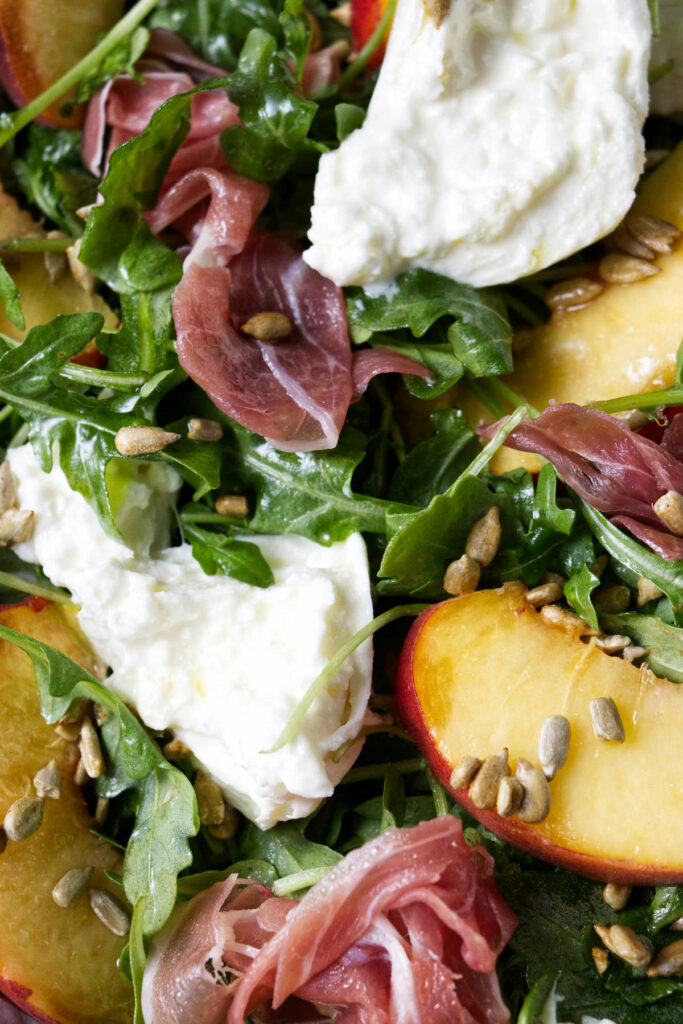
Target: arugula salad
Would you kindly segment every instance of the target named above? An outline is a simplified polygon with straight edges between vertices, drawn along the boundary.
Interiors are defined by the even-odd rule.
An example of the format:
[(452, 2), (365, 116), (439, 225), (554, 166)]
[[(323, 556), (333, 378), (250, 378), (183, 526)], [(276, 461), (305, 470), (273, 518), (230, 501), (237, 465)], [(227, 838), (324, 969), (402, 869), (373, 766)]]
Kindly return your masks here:
[[(58, 3), (54, 39), (41, 44), (38, 0), (22, 13), (0, 1), (0, 300), (0, 676), (8, 748), (0, 757), (0, 913), (9, 924), (0, 945), (0, 1021), (133, 1024), (285, 1021), (677, 1024), (683, 1017), (683, 876), (676, 734), (683, 669), (683, 96), (683, 6), (676, 0), (640, 4), (652, 27), (652, 107), (643, 127), (645, 164), (634, 201), (604, 239), (595, 234), (522, 277), (486, 286), (454, 280), (426, 257), (382, 282), (332, 283), (303, 258), (313, 213), (315, 250), (330, 224), (315, 173), (372, 123), (369, 109), (396, 3), (283, 0), (141, 0), (128, 4)], [(86, 43), (69, 22), (98, 23)], [(437, 27), (450, 8), (424, 2)]]

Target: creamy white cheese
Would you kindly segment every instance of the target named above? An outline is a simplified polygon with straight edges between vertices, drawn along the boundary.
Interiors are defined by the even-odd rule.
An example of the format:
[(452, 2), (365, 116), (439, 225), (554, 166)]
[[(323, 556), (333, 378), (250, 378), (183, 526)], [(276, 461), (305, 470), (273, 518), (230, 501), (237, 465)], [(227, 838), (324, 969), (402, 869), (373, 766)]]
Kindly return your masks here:
[(316, 183), (307, 263), (340, 285), (380, 285), (416, 265), (476, 286), (512, 281), (551, 264), (611, 231), (629, 208), (643, 164), (642, 123), (648, 107), (647, 74), (650, 34), (647, 0), (455, 0), (440, 26), (426, 11), (423, 0), (398, 0), (390, 41), (364, 125), (349, 136), (337, 151), (322, 156)]
[[(273, 746), (293, 708), (338, 647), (373, 616), (366, 553), (360, 534), (326, 548), (297, 535), (253, 537), (275, 574), (275, 585), (263, 590), (223, 576), (205, 576), (187, 544), (155, 552), (150, 530), (135, 551), (105, 533), (89, 503), (70, 488), (58, 465), (47, 475), (40, 469), (29, 445), (9, 451), (10, 464), (18, 480), (19, 504), (36, 512), (33, 539), (15, 548), (24, 560), (40, 563), (52, 583), (68, 588), (79, 606), (78, 621), (100, 657), (113, 670), (106, 683), (116, 695), (133, 704), (150, 728), (171, 730), (186, 743), (224, 791), (229, 800), (262, 828), (310, 813), (346, 771), (358, 748), (334, 765), (332, 752), (359, 733), (370, 690), (372, 653), (367, 642), (347, 661), (326, 693), (315, 701), (296, 740), (277, 753), (261, 753)], [(179, 484), (175, 472), (158, 465), (153, 476), (138, 484), (127, 504), (127, 521), (134, 526), (135, 510), (150, 518)]]

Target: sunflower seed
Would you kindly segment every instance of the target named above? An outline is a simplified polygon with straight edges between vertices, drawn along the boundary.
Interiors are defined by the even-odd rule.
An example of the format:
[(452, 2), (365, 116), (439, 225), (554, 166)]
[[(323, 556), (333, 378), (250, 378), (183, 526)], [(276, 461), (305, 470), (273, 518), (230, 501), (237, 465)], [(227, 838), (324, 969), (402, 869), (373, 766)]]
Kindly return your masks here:
[(525, 758), (520, 758), (517, 765), (515, 776), (523, 786), (524, 794), (518, 813), (519, 818), (526, 823), (537, 823), (544, 820), (549, 814), (551, 801), (550, 790), (547, 779), (543, 772), (533, 766)]
[(67, 908), (73, 906), (80, 900), (87, 890), (94, 870), (92, 867), (81, 867), (72, 869), (62, 876), (52, 889), (52, 898), (57, 905), (63, 908)]
[(571, 732), (570, 724), (567, 718), (561, 715), (552, 715), (545, 719), (542, 725), (539, 742), (539, 759), (543, 771), (547, 779), (551, 780), (566, 761), (568, 755)]
[(220, 840), (226, 840), (232, 838), (235, 834), (239, 825), (239, 813), (230, 804), (224, 803), (224, 817), (221, 823), (217, 825), (209, 825), (208, 828), (211, 835)]
[(90, 778), (84, 766), (82, 757), (79, 757), (79, 759), (74, 770), (74, 781), (77, 786), (81, 787), (85, 785), (89, 782)]
[(352, 5), (350, 0), (346, 0), (335, 8), (329, 11), (329, 17), (336, 21), (339, 24), (346, 28), (350, 28), (351, 24)]
[(646, 260), (623, 253), (610, 253), (603, 257), (598, 266), (600, 277), (607, 283), (623, 285), (637, 282), (645, 278), (658, 274), (661, 270), (658, 266)]
[(623, 910), (627, 904), (630, 898), (632, 890), (632, 886), (628, 885), (621, 885), (612, 883), (608, 883), (603, 890), (603, 898), (606, 904), (616, 911)]
[(54, 727), (56, 733), (62, 738), (72, 743), (77, 741), (80, 735), (81, 722), (67, 722), (59, 721)]
[(30, 837), (40, 828), (43, 818), (44, 798), (22, 797), (15, 801), (5, 814), (3, 825), (7, 838), (13, 842), (20, 842)]
[(100, 729), (109, 716), (109, 709), (98, 703), (93, 704), (93, 714), (94, 720), (99, 729)]
[(488, 566), (494, 558), (500, 544), (501, 532), (499, 509), (494, 504), (485, 515), (474, 524), (467, 538), (465, 549), (467, 555), (481, 566)]
[(90, 701), (84, 698), (77, 698), (72, 702), (67, 711), (59, 720), (59, 724), (72, 724), (76, 723), (80, 724), (84, 716), (89, 709)]
[(509, 775), (508, 752), (505, 748), (497, 754), (489, 756), (484, 760), (469, 789), (469, 797), (477, 808), (485, 810), (495, 807), (500, 782), (503, 777)]
[(92, 721), (87, 715), (83, 720), (80, 732), (80, 750), (82, 763), (89, 777), (93, 779), (99, 778), (106, 769), (98, 736)]
[(128, 457), (142, 456), (155, 453), (165, 449), (170, 444), (180, 439), (180, 434), (167, 431), (159, 427), (148, 425), (125, 426), (118, 430), (115, 436), (115, 446), (119, 454)]
[(658, 598), (663, 595), (663, 591), (648, 579), (642, 576), (638, 576), (638, 589), (637, 606), (639, 608), (650, 601)]
[[(56, 251), (45, 251), (43, 254), (43, 262), (51, 285), (56, 285), (64, 277), (67, 271), (68, 267), (67, 257), (65, 253)], [(61, 232), (50, 232), (48, 236), (53, 235), (61, 235)]]
[(623, 658), (627, 661), (631, 663), (646, 655), (648, 653), (646, 649), (640, 646), (629, 644), (623, 651)]
[(617, 707), (612, 697), (602, 697), (590, 701), (590, 713), (594, 732), (597, 739), (622, 743), (625, 739), (625, 730)]
[(0, 515), (0, 547), (7, 547), (24, 542), (32, 536), (34, 525), (34, 514), (32, 510), (9, 508)]
[(223, 436), (223, 430), (221, 426), (217, 421), (209, 419), (192, 418), (188, 420), (188, 438), (192, 440), (208, 442), (216, 442), (221, 440)]
[(463, 554), (459, 559), (455, 560), (448, 565), (443, 581), (443, 589), (453, 596), (461, 596), (473, 592), (477, 587), (480, 576), (480, 565), (467, 554)]
[(609, 654), (620, 653), (630, 645), (630, 638), (627, 636), (615, 634), (607, 636), (600, 636), (595, 639), (595, 646), (604, 652)]
[(60, 797), (62, 780), (57, 761), (53, 758), (48, 764), (38, 771), (34, 777), (33, 782), (37, 796), (46, 798), (57, 799)]
[(558, 601), (562, 596), (562, 589), (556, 582), (549, 582), (540, 585), (528, 591), (526, 595), (526, 601), (534, 607), (538, 607)]
[(683, 917), (679, 917), (668, 926), (673, 930), (679, 932), (683, 931)]
[(603, 290), (603, 284), (586, 277), (575, 277), (555, 284), (548, 288), (545, 298), (546, 305), (553, 311), (563, 312), (583, 306), (597, 297)]
[(228, 494), (223, 494), (218, 497), (215, 502), (215, 509), (218, 514), (228, 517), (239, 518), (246, 518), (249, 513), (249, 508), (247, 499), (244, 495)]
[(563, 575), (548, 570), (543, 576), (541, 582), (542, 584), (551, 583), (556, 583), (562, 590), (567, 581)]
[(204, 771), (200, 770), (196, 773), (194, 785), (200, 821), (205, 825), (220, 825), (224, 819), (225, 813), (225, 804), (221, 790), (214, 780)]
[(5, 461), (0, 464), (0, 514), (17, 506), (17, 488), (16, 479), (11, 470), (9, 462)]
[(450, 781), (450, 786), (455, 789), (460, 789), (468, 787), (481, 767), (481, 760), (471, 755), (467, 755), (457, 763), (451, 774)]
[(661, 496), (652, 506), (655, 513), (668, 529), (677, 536), (683, 536), (683, 495), (671, 489)]
[(636, 215), (626, 217), (625, 222), (630, 232), (638, 241), (659, 253), (669, 254), (680, 244), (683, 234), (676, 226), (658, 218)]
[(647, 972), (649, 978), (667, 977), (674, 976), (679, 977), (683, 976), (683, 939), (674, 942), (660, 949), (656, 955)]
[(183, 759), (191, 756), (191, 751), (189, 747), (179, 739), (175, 738), (165, 744), (162, 750), (164, 757), (168, 760), (174, 761)]
[(574, 613), (555, 604), (549, 604), (543, 606), (540, 610), (539, 615), (550, 625), (560, 628), (569, 633), (578, 634), (580, 636), (594, 636), (598, 635), (598, 631), (589, 626), (584, 620)]
[(508, 817), (517, 812), (521, 806), (524, 796), (524, 788), (519, 780), (510, 776), (504, 776), (501, 780), (498, 789), (496, 801), (496, 810), (499, 815), (504, 817)]
[(622, 222), (605, 240), (606, 247), (613, 251), (620, 251), (632, 256), (647, 260), (654, 260), (656, 255), (654, 250), (637, 239), (631, 232), (626, 223)]
[(617, 585), (615, 586), (598, 588), (593, 596), (593, 602), (597, 611), (601, 612), (618, 614), (628, 609), (630, 602), (630, 591), (628, 587), (624, 585)]
[(650, 950), (631, 927), (618, 924), (607, 927), (595, 923), (594, 929), (608, 950), (634, 967), (639, 968), (646, 967), (650, 962), (652, 954)]
[(605, 972), (608, 966), (608, 951), (601, 947), (593, 947), (591, 950), (591, 954), (598, 974), (601, 975)]
[(95, 822), (100, 826), (104, 825), (107, 817), (110, 803), (110, 799), (103, 797), (98, 797), (94, 817)]
[(287, 316), (278, 312), (263, 312), (254, 315), (241, 325), (242, 332), (256, 339), (269, 342), (281, 340), (288, 337), (292, 330), (292, 324)]
[(78, 284), (90, 295), (94, 295), (96, 284), (96, 279), (94, 275), (86, 265), (80, 260), (79, 256), (82, 239), (80, 237), (74, 244), (66, 249), (66, 255), (70, 270), (72, 275)]
[(90, 904), (93, 911), (102, 923), (113, 933), (120, 936), (126, 935), (130, 928), (130, 913), (121, 900), (109, 891), (95, 888), (91, 888), (88, 893)]

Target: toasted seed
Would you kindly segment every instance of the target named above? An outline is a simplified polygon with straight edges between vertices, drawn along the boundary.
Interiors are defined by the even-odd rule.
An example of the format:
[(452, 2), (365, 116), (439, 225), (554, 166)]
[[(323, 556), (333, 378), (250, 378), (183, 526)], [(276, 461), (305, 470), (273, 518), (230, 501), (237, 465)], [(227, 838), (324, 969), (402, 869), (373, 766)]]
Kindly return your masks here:
[(77, 786), (82, 787), (88, 782), (90, 778), (85, 768), (82, 757), (79, 758), (74, 771), (74, 781)]
[(654, 250), (637, 239), (629, 229), (626, 223), (622, 222), (605, 240), (606, 247), (613, 251), (619, 251), (646, 260), (654, 260), (656, 254)]
[(517, 812), (521, 806), (524, 796), (524, 788), (519, 780), (510, 776), (504, 776), (501, 780), (498, 789), (496, 801), (496, 810), (499, 815), (504, 817), (508, 817)]
[(622, 651), (623, 658), (627, 661), (631, 663), (647, 654), (647, 649), (637, 645), (630, 644)]
[(607, 566), (608, 560), (608, 556), (604, 554), (598, 557), (589, 567), (591, 572), (599, 578), (601, 578)]
[(59, 724), (73, 724), (78, 723), (79, 727), (84, 716), (89, 709), (91, 702), (84, 698), (78, 698), (72, 702), (67, 711), (59, 720)]
[(659, 253), (670, 253), (680, 244), (683, 234), (675, 225), (658, 218), (638, 215), (627, 216), (625, 222), (629, 231), (638, 241)]
[(683, 536), (683, 495), (675, 491), (671, 490), (662, 495), (652, 506), (655, 513), (668, 529), (677, 536)]
[(659, 587), (643, 576), (638, 576), (638, 590), (637, 605), (639, 608), (650, 601), (658, 598), (662, 596), (663, 592)]
[(593, 947), (591, 950), (591, 954), (598, 974), (601, 975), (607, 970), (608, 964), (608, 951), (601, 947)]
[(451, 787), (455, 789), (460, 789), (468, 787), (481, 767), (482, 763), (480, 759), (471, 755), (467, 755), (458, 762), (451, 773), (450, 780)]
[(236, 833), (239, 823), (239, 815), (235, 808), (228, 804), (225, 804), (223, 821), (219, 824), (215, 825), (209, 825), (208, 829), (211, 835), (218, 839), (225, 840), (232, 838)]
[(550, 811), (551, 797), (547, 778), (540, 770), (532, 765), (525, 758), (520, 758), (517, 765), (515, 776), (523, 786), (524, 794), (518, 813), (519, 818), (526, 823), (536, 823), (544, 820)]
[(0, 547), (7, 547), (24, 542), (32, 536), (34, 525), (34, 514), (32, 510), (9, 508), (0, 515)]
[(121, 427), (115, 435), (115, 446), (119, 454), (128, 457), (142, 456), (163, 450), (169, 445), (180, 438), (179, 434), (167, 431), (159, 427), (147, 425)]
[(17, 506), (17, 488), (16, 479), (11, 470), (9, 462), (5, 461), (0, 464), (0, 515), (8, 510)]
[(539, 741), (539, 759), (543, 771), (547, 779), (551, 780), (566, 761), (568, 755), (571, 732), (570, 724), (567, 718), (561, 715), (553, 715), (546, 718), (542, 726)]
[(671, 922), (669, 926), (672, 930), (680, 932), (683, 931), (683, 917), (680, 917), (675, 920)]
[(52, 898), (57, 905), (63, 908), (72, 907), (80, 900), (87, 890), (94, 870), (92, 867), (81, 867), (72, 869), (62, 876), (52, 889)]
[(562, 589), (556, 582), (549, 582), (540, 585), (528, 591), (526, 595), (526, 601), (534, 607), (538, 607), (558, 601), (562, 596)]
[(197, 800), (200, 821), (205, 825), (220, 825), (224, 819), (225, 813), (225, 803), (220, 788), (206, 772), (199, 770), (195, 775), (194, 787)]
[(34, 787), (38, 797), (57, 799), (60, 797), (62, 780), (57, 761), (53, 759), (35, 774), (33, 781)]
[(43, 818), (44, 798), (22, 797), (15, 801), (5, 814), (3, 825), (7, 838), (13, 842), (20, 842), (30, 837), (40, 828)]
[(110, 803), (110, 799), (103, 797), (98, 797), (94, 817), (95, 822), (100, 826), (104, 825), (107, 817)]
[(223, 436), (223, 430), (221, 426), (217, 421), (209, 419), (191, 418), (188, 422), (188, 439), (207, 442), (216, 442), (221, 440)]
[(639, 968), (646, 967), (650, 962), (652, 954), (650, 950), (632, 928), (624, 925), (616, 924), (609, 927), (595, 924), (594, 929), (601, 939), (608, 950), (634, 967)]
[(657, 265), (643, 259), (623, 253), (616, 252), (608, 254), (602, 258), (598, 266), (598, 271), (602, 279), (607, 283), (623, 285), (633, 283), (659, 273), (660, 269)]
[(630, 603), (630, 591), (628, 587), (624, 585), (617, 585), (615, 586), (598, 588), (593, 596), (593, 602), (595, 607), (599, 612), (614, 613), (619, 613), (627, 610)]
[(83, 720), (80, 733), (80, 749), (83, 765), (89, 777), (93, 779), (99, 778), (103, 774), (105, 766), (99, 739), (92, 720), (87, 716)]
[(350, 43), (344, 39), (339, 39), (325, 47), (330, 56), (338, 58), (340, 60), (346, 60), (351, 61), (355, 58)]
[(613, 635), (596, 637), (595, 642), (595, 646), (606, 653), (612, 654), (621, 652), (630, 645), (630, 638), (627, 636), (615, 634)]
[(179, 760), (191, 756), (191, 751), (189, 747), (179, 739), (175, 738), (164, 745), (162, 752), (165, 758), (172, 761)]
[(95, 888), (91, 888), (88, 893), (90, 904), (93, 911), (102, 923), (115, 934), (122, 936), (128, 933), (130, 926), (130, 913), (121, 900), (109, 891)]
[(575, 277), (557, 283), (548, 288), (545, 297), (545, 303), (551, 310), (563, 312), (585, 305), (597, 297), (603, 290), (603, 284), (586, 277)]
[[(43, 260), (50, 284), (55, 285), (65, 276), (68, 268), (67, 255), (63, 252), (53, 251), (47, 251), (43, 253)], [(61, 235), (63, 233), (57, 232), (49, 232), (50, 235), (57, 234)]]
[(567, 632), (577, 634), (580, 636), (593, 636), (598, 635), (598, 632), (590, 626), (579, 616), (572, 612), (555, 604), (549, 604), (541, 607), (539, 614), (548, 624), (561, 628)]
[(612, 697), (602, 697), (590, 701), (590, 713), (594, 732), (597, 739), (616, 742), (624, 742), (625, 738), (624, 727), (617, 707)]
[(612, 883), (608, 883), (604, 888), (603, 893), (603, 898), (606, 904), (616, 911), (623, 910), (627, 904), (630, 898), (632, 890), (632, 886), (628, 885), (621, 885)]
[(499, 508), (495, 505), (489, 509), (487, 513), (474, 524), (467, 538), (465, 549), (467, 555), (482, 566), (488, 566), (493, 560), (499, 547), (501, 536)]
[(74, 244), (66, 249), (66, 256), (72, 275), (77, 282), (88, 294), (93, 295), (95, 291), (96, 283), (96, 279), (94, 275), (86, 265), (80, 260), (79, 256), (82, 239), (79, 238)]
[(100, 729), (109, 716), (109, 709), (98, 703), (93, 704), (93, 716), (96, 724)]
[(448, 565), (443, 581), (443, 589), (453, 596), (460, 596), (473, 592), (477, 587), (480, 576), (480, 567), (478, 562), (473, 559), (467, 554), (463, 554), (459, 559), (455, 560)]
[(551, 571), (547, 571), (543, 576), (541, 582), (542, 584), (551, 583), (556, 583), (562, 590), (567, 581), (565, 577), (560, 574)]
[(666, 946), (659, 950), (647, 971), (648, 978), (667, 977), (674, 976), (679, 977), (683, 976), (683, 939), (674, 942)]
[(230, 494), (223, 494), (218, 497), (215, 502), (215, 510), (221, 515), (237, 518), (246, 518), (249, 513), (249, 508), (247, 499), (244, 495)]
[(288, 317), (278, 312), (263, 312), (254, 315), (241, 325), (242, 332), (262, 341), (277, 341), (288, 337), (292, 330), (292, 324)]
[(64, 739), (70, 742), (75, 742), (79, 739), (81, 726), (81, 722), (67, 722), (59, 721), (54, 727), (56, 733)]
[(329, 17), (335, 20), (339, 24), (349, 29), (351, 25), (351, 19), (352, 9), (351, 0), (347, 0), (329, 12)]
[(509, 775), (508, 752), (506, 747), (497, 754), (489, 756), (484, 760), (471, 785), (469, 791), (470, 798), (476, 807), (480, 809), (491, 809), (495, 806), (500, 782), (503, 777)]

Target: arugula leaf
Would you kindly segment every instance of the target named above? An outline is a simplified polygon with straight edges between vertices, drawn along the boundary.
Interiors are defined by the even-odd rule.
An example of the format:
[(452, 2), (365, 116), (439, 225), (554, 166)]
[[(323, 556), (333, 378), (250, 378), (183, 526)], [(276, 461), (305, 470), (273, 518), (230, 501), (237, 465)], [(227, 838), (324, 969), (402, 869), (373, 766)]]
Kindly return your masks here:
[(198, 832), (199, 822), (193, 788), (187, 777), (165, 760), (138, 720), (128, 707), (84, 669), (62, 653), (37, 640), (0, 625), (0, 636), (19, 647), (29, 655), (33, 664), (43, 716), (48, 723), (54, 723), (65, 714), (74, 699), (82, 698), (98, 702), (110, 712), (101, 730), (101, 739), (107, 762), (107, 771), (97, 782), (98, 795), (107, 797), (130, 791), (134, 799), (135, 825), (125, 854), (123, 880), (126, 896), (135, 907), (143, 897), (147, 897), (143, 915), (143, 931), (146, 936), (154, 934), (168, 918), (174, 906), (177, 874), (192, 862), (188, 839)]
[(320, 870), (327, 870), (342, 860), (342, 855), (328, 847), (310, 840), (305, 835), (308, 819), (294, 821), (282, 822), (264, 832), (252, 824), (248, 824), (242, 837), (242, 852), (247, 859), (254, 859), (267, 862), (275, 868), (280, 878)]
[(81, 236), (84, 225), (82, 219), (75, 214), (78, 209), (96, 201), (97, 183), (94, 177), (84, 169), (80, 155), (80, 131), (50, 129), (33, 123), (27, 133), (28, 143), (21, 156), (14, 161), (13, 168), (28, 200), (36, 205), (42, 213), (69, 235)]
[(172, 286), (152, 291), (141, 290), (129, 295), (124, 293), (121, 297), (121, 328), (103, 344), (99, 346), (109, 359), (108, 365), (111, 370), (125, 372), (141, 371), (151, 375), (163, 369), (177, 369), (177, 359), (174, 352), (172, 339), (174, 331), (171, 307)]
[(389, 765), (386, 770), (382, 798), (382, 810), (380, 824), (380, 833), (391, 827), (402, 827), (405, 821), (406, 807), (405, 783), (403, 777), (393, 765)]
[(620, 614), (600, 615), (601, 626), (608, 631), (627, 635), (637, 644), (647, 649), (646, 661), (653, 672), (677, 683), (683, 683), (683, 630), (667, 623), (654, 615), (643, 615), (636, 612), (629, 612)]
[(187, 4), (187, 0), (161, 0), (150, 21), (151, 26), (166, 28), (178, 34), (206, 61), (230, 71), (236, 67), (240, 50), (251, 29), (259, 27), (274, 35), (279, 33), (278, 4), (267, 0), (204, 0), (200, 3)]
[(557, 485), (558, 481), (556, 469), (549, 463), (544, 463), (538, 476), (532, 516), (541, 526), (570, 536), (576, 521), (576, 512), (570, 507), (559, 507), (557, 500)]
[(19, 291), (12, 278), (0, 260), (0, 299), (4, 305), (6, 315), (13, 325), (20, 330), (25, 330), (25, 319), (21, 308), (20, 295)]
[(296, 77), (300, 83), (303, 75), (305, 60), (310, 48), (313, 34), (311, 21), (305, 16), (303, 0), (285, 0), (284, 8), (279, 17), (279, 21), (283, 31), (285, 46), (296, 62)]
[(227, 127), (221, 135), (221, 142), (226, 158), (235, 171), (258, 181), (268, 182), (280, 179), (302, 152), (319, 152), (326, 148), (307, 137), (318, 106), (314, 101), (303, 98), (295, 76), (287, 62), (279, 52), (276, 37), (260, 28), (253, 28), (250, 33), (240, 55), (238, 66), (230, 77), (228, 88), (230, 99), (239, 107), (241, 124)]
[(431, 380), (425, 380), (418, 376), (410, 374), (403, 374), (403, 380), (407, 390), (417, 398), (426, 399), (436, 398), (448, 391), (464, 374), (464, 365), (454, 353), (445, 329), (439, 323), (430, 330), (428, 339), (421, 341), (414, 340), (407, 331), (399, 331), (392, 334), (375, 333), (370, 340), (371, 347), (390, 348), (425, 365), (431, 372)]
[(343, 142), (345, 138), (358, 128), (360, 128), (365, 120), (366, 112), (363, 108), (357, 105), (348, 103), (338, 103), (335, 107), (335, 115), (336, 133), (339, 143)]
[(149, 29), (143, 26), (138, 26), (131, 35), (120, 40), (104, 57), (99, 63), (92, 67), (84, 78), (80, 82), (75, 92), (73, 99), (60, 105), (60, 114), (66, 117), (70, 116), (76, 104), (86, 102), (109, 81), (117, 75), (124, 74), (140, 79), (135, 70), (135, 65), (146, 49), (149, 41)]
[(564, 587), (564, 596), (582, 618), (594, 629), (599, 629), (597, 613), (590, 596), (592, 591), (601, 584), (599, 579), (584, 562), (579, 572), (570, 577)]
[(435, 435), (415, 447), (400, 464), (393, 477), (389, 490), (389, 499), (399, 502), (424, 507), (428, 505), (433, 495), (445, 491), (455, 480), (479, 451), (479, 442), (459, 409), (436, 410), (430, 418), (435, 430)]
[(186, 536), (191, 542), (194, 557), (207, 575), (214, 575), (218, 572), (248, 584), (263, 588), (271, 586), (274, 582), (272, 570), (256, 544), (236, 538), (227, 533), (222, 534), (204, 530), (187, 523), (184, 528)]
[(369, 341), (376, 332), (409, 328), (414, 337), (422, 337), (443, 315), (456, 318), (448, 328), (448, 340), (454, 355), (476, 377), (509, 373), (512, 369), (511, 344), (512, 333), (501, 296), (493, 290), (478, 290), (417, 267), (398, 276), (391, 289), (377, 296), (371, 296), (359, 288), (348, 290), (347, 309), (353, 339), (358, 343)]
[(133, 911), (128, 942), (122, 953), (122, 962), (127, 961), (130, 977), (133, 983), (135, 1003), (133, 1024), (143, 1024), (141, 994), (142, 996), (142, 983), (147, 956), (146, 952), (144, 934), (144, 917), (148, 896), (144, 895), (136, 903)]

